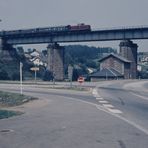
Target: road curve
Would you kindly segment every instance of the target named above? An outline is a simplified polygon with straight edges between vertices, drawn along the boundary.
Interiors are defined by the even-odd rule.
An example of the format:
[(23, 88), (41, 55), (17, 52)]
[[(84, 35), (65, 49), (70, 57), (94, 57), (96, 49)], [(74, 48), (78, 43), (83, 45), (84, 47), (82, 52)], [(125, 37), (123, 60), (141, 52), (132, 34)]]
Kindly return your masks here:
[[(97, 147), (106, 148), (133, 148), (137, 147), (141, 148), (147, 148), (148, 142), (148, 135), (144, 132), (132, 125), (115, 116), (113, 112), (113, 114), (109, 114), (93, 95), (89, 92), (78, 91), (64, 90), (60, 90), (36, 87), (32, 86), (31, 87), (27, 86), (27, 87), (24, 86), (23, 90), (25, 94), (35, 96), (41, 99), (34, 101), (21, 106), (16, 107), (16, 109), (24, 111), (26, 113), (21, 116), (0, 120), (0, 131), (4, 129), (10, 129), (10, 132), (0, 132), (0, 144), (0, 148), (52, 148), (90, 148), (99, 148)], [(19, 87), (16, 85), (9, 85), (0, 84), (0, 90), (19, 91)], [(106, 96), (108, 92), (104, 92), (105, 89), (98, 88), (100, 89), (96, 91), (101, 95), (107, 98)], [(124, 115), (124, 110), (121, 108), (119, 108), (123, 113)]]

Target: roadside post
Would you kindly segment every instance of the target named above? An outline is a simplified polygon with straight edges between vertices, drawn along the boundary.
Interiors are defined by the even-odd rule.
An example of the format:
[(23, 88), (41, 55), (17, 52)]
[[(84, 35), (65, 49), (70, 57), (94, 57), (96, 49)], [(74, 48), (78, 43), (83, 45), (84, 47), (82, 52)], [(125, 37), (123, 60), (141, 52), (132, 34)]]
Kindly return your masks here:
[(70, 86), (72, 89), (72, 82), (73, 72), (73, 68), (70, 64), (68, 67), (68, 78), (70, 81)]
[(22, 96), (22, 72), (23, 64), (24, 63), (20, 62), (20, 92)]
[(29, 69), (32, 71), (34, 71), (34, 78), (36, 84), (36, 74), (38, 70), (39, 72), (39, 67), (33, 67)]

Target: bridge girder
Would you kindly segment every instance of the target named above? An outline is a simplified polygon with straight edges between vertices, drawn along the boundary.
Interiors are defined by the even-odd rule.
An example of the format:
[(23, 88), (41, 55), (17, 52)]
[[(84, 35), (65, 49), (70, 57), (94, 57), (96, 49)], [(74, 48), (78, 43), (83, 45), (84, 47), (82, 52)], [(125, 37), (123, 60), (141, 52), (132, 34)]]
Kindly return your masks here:
[(122, 29), (108, 30), (104, 30), (92, 31), (84, 32), (78, 31), (80, 32), (66, 33), (62, 33), (52, 34), (47, 35), (43, 34), (38, 35), (31, 33), (33, 34), (27, 35), (19, 35), (19, 34), (16, 36), (10, 35), (12, 36), (3, 36), (3, 37), (9, 45), (10, 44), (33, 44), (48, 43), (52, 43), (56, 42), (60, 43), (71, 42), (81, 42), (100, 41), (104, 41), (123, 40), (128, 40), (133, 39), (131, 40), (144, 39), (148, 39), (148, 28), (137, 28), (132, 29)]

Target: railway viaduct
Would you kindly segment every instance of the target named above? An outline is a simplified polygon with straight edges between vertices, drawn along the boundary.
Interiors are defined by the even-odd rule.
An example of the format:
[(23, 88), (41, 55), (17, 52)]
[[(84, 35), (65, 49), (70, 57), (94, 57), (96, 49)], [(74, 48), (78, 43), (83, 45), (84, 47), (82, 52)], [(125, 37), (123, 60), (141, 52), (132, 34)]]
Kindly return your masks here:
[(64, 32), (57, 32), (51, 33), (47, 31), (48, 32), (40, 32), (40, 33), (29, 31), (31, 30), (26, 31), (26, 33), (19, 33), (18, 30), (14, 31), (11, 31), (11, 33), (9, 33), (3, 34), (3, 32), (0, 32), (0, 54), (8, 52), (11, 50), (12, 45), (29, 44), (35, 44), (48, 43), (47, 49), (48, 53), (48, 69), (54, 73), (56, 81), (57, 80), (63, 80), (64, 78), (64, 47), (63, 47), (59, 45), (60, 43), (75, 42), (82, 42), (103, 41), (111, 41), (120, 40), (120, 53), (129, 60), (131, 60), (133, 64), (133, 70), (137, 69), (136, 68), (137, 56), (137, 44), (135, 44), (130, 40), (141, 40), (148, 39), (148, 27), (128, 27), (126, 28), (120, 28), (104, 29), (88, 31), (84, 31)]

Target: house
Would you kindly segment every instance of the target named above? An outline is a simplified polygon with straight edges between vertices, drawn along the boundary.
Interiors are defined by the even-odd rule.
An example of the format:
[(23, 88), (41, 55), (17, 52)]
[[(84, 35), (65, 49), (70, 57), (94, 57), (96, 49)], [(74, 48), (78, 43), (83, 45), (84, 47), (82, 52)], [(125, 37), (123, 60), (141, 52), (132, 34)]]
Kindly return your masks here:
[(45, 55), (41, 52), (34, 50), (30, 52), (25, 52), (25, 55), (26, 59), (27, 59), (32, 63), (37, 66), (42, 66), (47, 67), (47, 55)]
[(100, 71), (95, 73), (92, 75), (90, 75), (91, 79), (95, 78), (99, 79), (102, 78), (100, 79), (104, 78), (103, 79), (107, 77), (108, 78), (112, 79), (121, 78), (129, 79), (131, 76), (131, 71), (130, 64), (131, 66), (131, 61), (130, 61), (123, 57), (117, 54), (112, 53), (104, 57), (99, 60), (100, 64)]
[(42, 67), (44, 64), (40, 58), (41, 57), (35, 57), (29, 60), (32, 62), (33, 62), (34, 65), (39, 66), (41, 65)]
[(100, 70), (104, 69), (105, 68), (110, 68), (108, 69), (112, 68), (119, 72), (120, 74), (124, 76), (125, 79), (129, 79), (131, 77), (130, 74), (131, 70), (130, 67), (131, 61), (130, 61), (123, 57), (119, 55), (111, 53), (111, 54), (108, 55), (99, 60), (100, 64)]
[(123, 75), (114, 69), (112, 68), (105, 68), (100, 71), (98, 71), (90, 75), (90, 80), (93, 82), (100, 80), (104, 80), (117, 79), (123, 79), (124, 77), (124, 75)]

